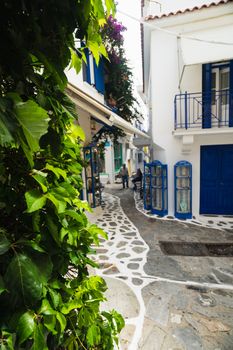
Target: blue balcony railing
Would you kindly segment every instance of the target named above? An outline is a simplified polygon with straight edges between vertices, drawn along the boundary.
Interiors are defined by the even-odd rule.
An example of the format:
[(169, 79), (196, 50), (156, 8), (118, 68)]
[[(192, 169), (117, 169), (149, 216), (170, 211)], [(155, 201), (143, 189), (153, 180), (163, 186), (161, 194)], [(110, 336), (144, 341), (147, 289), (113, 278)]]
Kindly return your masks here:
[(219, 91), (212, 91), (211, 94), (197, 93), (185, 93), (176, 95), (174, 101), (175, 125), (174, 124), (175, 129), (204, 128), (221, 127), (232, 126), (233, 108), (233, 92), (229, 90), (223, 90)]

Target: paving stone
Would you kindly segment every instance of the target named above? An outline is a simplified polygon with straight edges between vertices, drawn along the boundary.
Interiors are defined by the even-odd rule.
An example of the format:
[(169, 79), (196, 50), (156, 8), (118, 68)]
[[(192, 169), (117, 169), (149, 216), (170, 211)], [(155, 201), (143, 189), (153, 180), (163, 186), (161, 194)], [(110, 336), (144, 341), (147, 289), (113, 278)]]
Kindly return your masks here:
[(123, 236), (134, 236), (137, 234), (134, 232), (126, 232), (128, 233), (124, 233)]
[(216, 276), (216, 280), (221, 283), (230, 284), (232, 284), (233, 280), (233, 276), (231, 272), (224, 273), (224, 271), (218, 270), (214, 269), (213, 274), (214, 275)]
[(116, 227), (117, 225), (117, 223), (111, 221), (110, 223), (109, 221), (109, 225), (113, 227), (113, 226)]
[(171, 296), (169, 295), (163, 295), (159, 297), (151, 297), (146, 307), (146, 317), (154, 321), (158, 324), (162, 326), (167, 326), (169, 317), (169, 309), (168, 305), (171, 298)]
[(95, 250), (97, 254), (103, 254), (108, 252), (108, 250), (106, 249), (96, 248)]
[(210, 320), (203, 318), (201, 320), (200, 318), (200, 323), (205, 326), (208, 330), (208, 331), (212, 333), (219, 332), (229, 332), (231, 329), (232, 328), (228, 326), (220, 321), (216, 319), (213, 320), (213, 319)]
[(139, 247), (133, 247), (132, 250), (137, 253), (141, 253), (145, 251), (146, 249), (147, 248)]
[(138, 278), (132, 278), (132, 283), (135, 285), (141, 285), (143, 282), (143, 280)]
[(134, 240), (133, 242), (132, 240), (132, 244), (137, 245), (144, 245), (144, 243), (143, 242), (138, 240)]
[[(143, 288), (142, 292), (146, 307), (146, 311), (152, 319), (147, 318), (151, 323), (147, 324), (150, 330), (143, 329), (144, 345), (138, 349), (149, 350), (190, 350), (195, 349), (202, 350), (231, 350), (233, 342), (233, 332), (232, 328), (233, 322), (233, 293), (229, 291), (207, 291), (203, 298), (203, 291), (191, 289), (173, 283), (156, 281)], [(148, 256), (144, 269), (146, 274), (185, 281), (212, 282), (217, 283), (216, 278), (223, 281), (226, 276), (225, 281), (232, 278), (230, 274), (233, 269), (232, 259), (174, 257), (164, 256), (158, 246), (158, 240), (202, 242), (221, 242), (233, 240), (232, 232), (225, 231), (227, 226), (221, 222), (219, 217), (219, 222), (225, 230), (208, 229), (202, 225), (193, 225), (181, 223), (176, 220), (156, 219), (152, 216), (148, 217), (135, 210), (130, 197), (128, 197), (122, 202), (124, 211), (139, 230), (142, 237), (150, 247), (150, 251), (146, 252)], [(110, 215), (103, 219), (107, 223), (111, 241), (105, 244), (127, 243), (122, 247), (115, 247), (103, 255), (119, 259), (119, 267), (116, 271), (112, 265), (103, 273), (122, 275), (116, 281), (117, 285), (123, 279), (131, 281), (134, 289), (140, 289), (148, 279), (141, 277), (139, 272), (132, 271), (125, 275), (126, 264), (121, 254), (133, 254), (129, 264), (137, 261), (141, 271), (144, 261), (138, 260), (143, 258), (147, 249), (142, 240), (138, 240), (141, 244), (133, 246), (132, 240), (137, 241), (137, 236), (131, 223), (123, 223), (125, 216), (121, 214), (122, 219), (118, 219), (119, 203), (110, 197), (112, 203), (110, 209), (107, 201), (106, 209)], [(216, 301), (216, 305), (212, 307), (205, 295)], [(172, 337), (172, 330), (181, 332), (176, 338)], [(118, 292), (122, 301), (123, 284)], [(111, 221), (118, 225), (111, 228)], [(201, 293), (202, 298), (201, 303), (198, 297)], [(190, 329), (192, 333), (187, 333), (186, 329)], [(141, 254), (138, 259), (135, 254)], [(215, 268), (221, 269), (216, 273)], [(126, 310), (129, 304), (125, 303)], [(119, 237), (125, 237), (119, 241)], [(190, 319), (184, 317), (189, 315)], [(192, 339), (193, 344), (189, 345)], [(119, 307), (114, 308), (119, 311)], [(185, 343), (184, 338), (188, 338)], [(115, 237), (111, 235), (116, 233)]]
[(106, 276), (107, 275), (119, 273), (119, 271), (117, 267), (115, 266), (114, 266), (103, 272)]
[(121, 225), (121, 229), (128, 230), (129, 228), (128, 227), (123, 225), (122, 227)]
[(203, 346), (202, 342), (200, 338), (196, 332), (193, 329), (189, 328), (176, 328), (173, 333), (176, 338), (177, 336), (177, 338), (184, 347), (185, 350), (199, 350), (204, 349)]
[(139, 268), (139, 264), (135, 263), (129, 263), (127, 266), (129, 269), (134, 270), (138, 269)]
[(162, 330), (155, 326), (154, 322), (151, 320), (147, 318), (145, 318), (143, 328), (142, 334), (142, 338), (141, 338), (138, 346), (138, 350), (161, 350), (162, 344), (163, 344), (166, 333)]
[(110, 278), (108, 277), (104, 277), (107, 284), (108, 290), (104, 293), (108, 301), (101, 303), (101, 310), (110, 311), (113, 309), (117, 310), (126, 319), (137, 317), (139, 313), (140, 306), (136, 297), (134, 293), (130, 287), (124, 282), (119, 279)]
[(130, 257), (130, 254), (126, 253), (121, 253), (116, 256), (116, 257), (120, 259), (122, 258), (126, 258)]
[(123, 241), (120, 241), (117, 245), (116, 247), (119, 248), (123, 247), (127, 245), (127, 242)]
[(107, 263), (103, 262), (105, 263), (99, 263), (99, 268), (102, 269), (106, 269), (112, 266), (112, 263)]
[(186, 310), (188, 305), (188, 299), (186, 295), (182, 294), (182, 298), (181, 299), (180, 295), (179, 293), (178, 297), (175, 298), (175, 305), (174, 305), (177, 310), (182, 311)]
[(135, 326), (130, 324), (126, 324), (122, 331), (121, 331), (119, 339), (120, 339), (121, 350), (128, 350), (129, 347), (133, 337), (135, 330)]
[(170, 322), (174, 324), (180, 324), (182, 320), (182, 315), (178, 314), (175, 314), (171, 313)]
[(139, 262), (143, 260), (142, 258), (132, 258), (134, 259), (130, 259), (130, 261), (138, 261)]
[(110, 258), (105, 255), (100, 255), (97, 257), (101, 260), (110, 260), (108, 259)]
[(184, 316), (184, 318), (189, 325), (199, 332), (200, 328), (201, 328), (200, 324), (196, 318), (194, 318), (192, 314), (188, 314), (186, 313), (182, 316)]

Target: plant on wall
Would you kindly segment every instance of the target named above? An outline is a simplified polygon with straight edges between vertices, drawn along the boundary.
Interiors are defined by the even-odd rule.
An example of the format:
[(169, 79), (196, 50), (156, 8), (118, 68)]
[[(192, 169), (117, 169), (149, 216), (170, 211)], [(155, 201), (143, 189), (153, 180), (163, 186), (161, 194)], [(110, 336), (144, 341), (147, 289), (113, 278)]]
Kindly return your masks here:
[(0, 349), (62, 350), (67, 349), (113, 349), (119, 332), (125, 323), (122, 318), (116, 311), (100, 313), (99, 306), (104, 299), (105, 281), (97, 276), (88, 276), (87, 265), (96, 266), (88, 255), (93, 251), (90, 245), (99, 243), (98, 235), (106, 236), (102, 230), (88, 222), (84, 212), (89, 207), (79, 199), (82, 188), (80, 142), (84, 137), (83, 131), (75, 122), (77, 118), (74, 106), (64, 92), (67, 81), (64, 70), (71, 60), (77, 71), (81, 68), (84, 47), (75, 53), (74, 40), (85, 40), (87, 46), (92, 52), (98, 62), (99, 54), (106, 54), (100, 33), (100, 28), (105, 22), (105, 9), (108, 15), (115, 11), (112, 0), (99, 1), (89, 0), (69, 0), (43, 1), (33, 0), (16, 1), (4, 0), (1, 7), (0, 20), (1, 39), (0, 74), (1, 89), (0, 98), (0, 294)]
[[(113, 16), (109, 16), (106, 25), (103, 27), (102, 32), (106, 49), (108, 54), (108, 59), (105, 59), (105, 98), (108, 105), (115, 112), (124, 119), (129, 122), (138, 121), (141, 116), (137, 108), (137, 102), (134, 96), (133, 89), (133, 75), (125, 56), (124, 39), (122, 33), (127, 29), (123, 25), (116, 20)], [(105, 129), (104, 128), (96, 135), (96, 139), (105, 138), (109, 136), (116, 142), (119, 137), (125, 136), (124, 132), (117, 128)]]

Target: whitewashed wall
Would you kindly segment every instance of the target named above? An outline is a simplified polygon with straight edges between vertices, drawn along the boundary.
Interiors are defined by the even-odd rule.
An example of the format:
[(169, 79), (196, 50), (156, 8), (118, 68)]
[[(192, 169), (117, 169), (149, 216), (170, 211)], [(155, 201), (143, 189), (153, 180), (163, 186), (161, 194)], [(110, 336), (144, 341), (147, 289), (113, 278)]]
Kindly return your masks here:
[(65, 72), (69, 82), (80, 89), (81, 90), (91, 96), (95, 99), (102, 103), (104, 103), (104, 96), (98, 92), (95, 88), (95, 87), (84, 81), (83, 80), (83, 76), (82, 69), (78, 75), (75, 70), (76, 69), (70, 68), (72, 69), (66, 69), (66, 72)]
[[(180, 87), (179, 88), (180, 73), (180, 58), (178, 52), (178, 42), (176, 37), (160, 31), (153, 30), (151, 34), (151, 41), (145, 45), (150, 45), (150, 64), (151, 96), (150, 101), (152, 108), (152, 136), (154, 144), (154, 160), (159, 160), (164, 163), (168, 164), (168, 207), (170, 216), (174, 214), (174, 165), (177, 161), (186, 160), (192, 163), (193, 169), (193, 199), (192, 203), (193, 207), (193, 215), (198, 216), (199, 211), (200, 193), (200, 146), (204, 145), (233, 144), (233, 133), (218, 133), (211, 135), (194, 135), (193, 143), (184, 147), (182, 137), (174, 136), (174, 97), (181, 92), (202, 92), (202, 65), (198, 64), (187, 66), (186, 65)], [(193, 23), (179, 23), (177, 18), (173, 20), (173, 25), (168, 28), (168, 19), (161, 22), (166, 29), (184, 33), (188, 31), (191, 36), (201, 28), (206, 31), (209, 24), (211, 24), (211, 34), (214, 30), (218, 31), (218, 26), (222, 26), (220, 31), (224, 32), (224, 23), (226, 24), (225, 31), (228, 30), (224, 17), (218, 19), (218, 25), (213, 30), (214, 23), (212, 18), (210, 23), (207, 21), (198, 21), (198, 16)], [(154, 22), (159, 27), (160, 21)]]

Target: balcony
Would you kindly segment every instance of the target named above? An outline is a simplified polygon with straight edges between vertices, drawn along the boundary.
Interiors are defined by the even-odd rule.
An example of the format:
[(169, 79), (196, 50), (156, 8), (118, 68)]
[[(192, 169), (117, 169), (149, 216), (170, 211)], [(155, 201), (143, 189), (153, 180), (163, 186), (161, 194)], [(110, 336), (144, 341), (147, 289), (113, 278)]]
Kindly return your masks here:
[(211, 129), (216, 131), (221, 128), (225, 130), (226, 128), (233, 127), (233, 92), (228, 89), (224, 90), (218, 91), (213, 91), (210, 93), (185, 93), (176, 95), (174, 101), (174, 111), (175, 115), (174, 126), (175, 132), (189, 130), (195, 133), (199, 130), (205, 129)]

